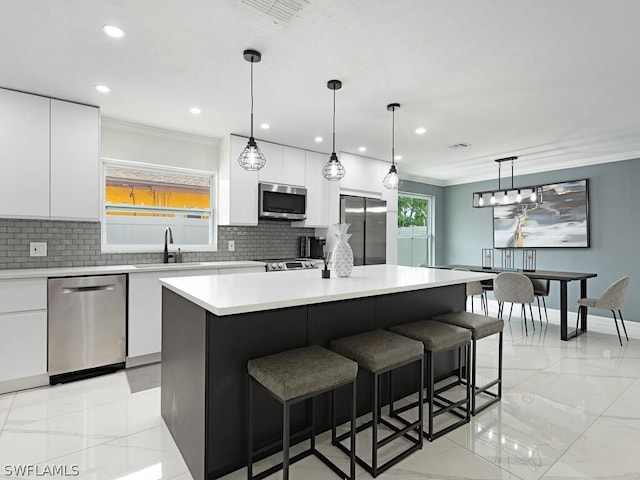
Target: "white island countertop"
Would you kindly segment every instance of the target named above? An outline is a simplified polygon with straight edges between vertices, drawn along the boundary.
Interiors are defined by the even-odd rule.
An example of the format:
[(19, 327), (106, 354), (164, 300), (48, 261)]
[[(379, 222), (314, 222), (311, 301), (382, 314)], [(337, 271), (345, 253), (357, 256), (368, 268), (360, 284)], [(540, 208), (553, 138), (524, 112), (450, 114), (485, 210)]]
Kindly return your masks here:
[(162, 285), (210, 312), (217, 315), (229, 315), (350, 299), (452, 285), (495, 278), (495, 274), (390, 265), (355, 266), (350, 278), (340, 278), (333, 276), (329, 279), (321, 279), (321, 269), (293, 271), (250, 273), (241, 275), (182, 277), (159, 279)]

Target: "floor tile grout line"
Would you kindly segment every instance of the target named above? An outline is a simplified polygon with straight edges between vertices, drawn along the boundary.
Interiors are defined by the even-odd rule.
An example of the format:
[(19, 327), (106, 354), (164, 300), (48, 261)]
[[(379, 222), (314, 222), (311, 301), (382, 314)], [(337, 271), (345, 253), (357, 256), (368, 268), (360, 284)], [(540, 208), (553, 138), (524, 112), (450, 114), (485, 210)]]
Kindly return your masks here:
[[(121, 402), (128, 402), (131, 396), (131, 395), (148, 392), (153, 389), (142, 390), (142, 391), (133, 393), (129, 392), (129, 394), (121, 399), (106, 402), (90, 406), (81, 408), (56, 415), (49, 416), (17, 425), (9, 425), (9, 429), (19, 428), (43, 421), (47, 421), (51, 419), (55, 419), (63, 416), (72, 414), (110, 405)], [(5, 420), (5, 425), (9, 418), (9, 413)], [(154, 388), (160, 388), (159, 386)], [(4, 430), (0, 430), (1, 433)]]
[(17, 393), (13, 392), (10, 404), (3, 422), (0, 426), (0, 437), (4, 431), (6, 424), (12, 409), (14, 402), (15, 402), (16, 394)]

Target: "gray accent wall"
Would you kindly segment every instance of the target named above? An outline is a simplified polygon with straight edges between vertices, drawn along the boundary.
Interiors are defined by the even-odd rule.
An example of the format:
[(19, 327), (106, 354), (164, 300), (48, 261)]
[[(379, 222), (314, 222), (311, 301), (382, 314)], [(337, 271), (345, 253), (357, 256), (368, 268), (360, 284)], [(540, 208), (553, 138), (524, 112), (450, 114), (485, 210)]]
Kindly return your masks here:
[[(67, 267), (105, 265), (121, 265), (162, 262), (162, 252), (140, 253), (101, 253), (101, 234), (99, 222), (50, 221), (44, 220), (0, 219), (0, 269)], [(313, 235), (315, 230), (311, 228), (291, 227), (290, 222), (271, 220), (260, 220), (258, 226), (218, 226), (218, 252), (183, 252), (183, 262), (192, 262), (265, 259), (274, 258), (292, 258), (298, 256), (298, 238), (302, 236)], [(47, 242), (47, 257), (29, 257), (29, 242)], [(228, 252), (228, 240), (234, 240), (235, 252)], [(175, 252), (177, 248), (170, 245), (170, 251)], [(163, 245), (160, 237), (159, 246)]]
[[(587, 178), (591, 181), (589, 186), (591, 227), (590, 234), (591, 248), (549, 248), (536, 250), (538, 269), (598, 273), (597, 277), (588, 281), (588, 296), (599, 296), (605, 288), (624, 275), (630, 275), (631, 281), (623, 313), (625, 320), (640, 321), (640, 220), (638, 212), (640, 205), (640, 158), (625, 161), (552, 171), (515, 177), (514, 186), (545, 184)], [(438, 235), (440, 244), (444, 244), (442, 263), (481, 265), (481, 249), (493, 247), (492, 208), (471, 208), (472, 192), (497, 188), (497, 180), (445, 187), (443, 197), (444, 213), (443, 231)], [(579, 297), (579, 282), (573, 282), (568, 289), (570, 311), (576, 312), (576, 302)], [(558, 309), (558, 282), (552, 282), (548, 306)], [(610, 311), (594, 311), (595, 315), (610, 316)], [(516, 253), (516, 268), (522, 265), (521, 257)], [(570, 326), (575, 320), (575, 315), (569, 315)]]

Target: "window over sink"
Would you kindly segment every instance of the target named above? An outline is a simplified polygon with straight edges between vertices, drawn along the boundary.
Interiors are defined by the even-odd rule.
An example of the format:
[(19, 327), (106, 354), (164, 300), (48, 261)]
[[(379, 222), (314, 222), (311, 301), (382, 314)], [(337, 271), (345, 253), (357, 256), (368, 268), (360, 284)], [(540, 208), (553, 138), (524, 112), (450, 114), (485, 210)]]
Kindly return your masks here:
[(103, 159), (103, 191), (102, 252), (150, 252), (163, 250), (166, 229), (171, 228), (174, 242), (170, 250), (195, 251), (216, 251), (216, 222), (214, 204), (215, 173), (110, 159)]

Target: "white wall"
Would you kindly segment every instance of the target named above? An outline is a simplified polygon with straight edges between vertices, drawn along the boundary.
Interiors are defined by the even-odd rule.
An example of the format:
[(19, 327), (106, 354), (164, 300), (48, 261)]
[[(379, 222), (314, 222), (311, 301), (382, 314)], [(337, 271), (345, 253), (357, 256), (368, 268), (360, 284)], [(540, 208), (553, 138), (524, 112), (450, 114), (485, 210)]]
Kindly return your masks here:
[(125, 122), (102, 117), (101, 122), (101, 157), (123, 160), (208, 171), (217, 172), (219, 161), (219, 139), (204, 137)]

